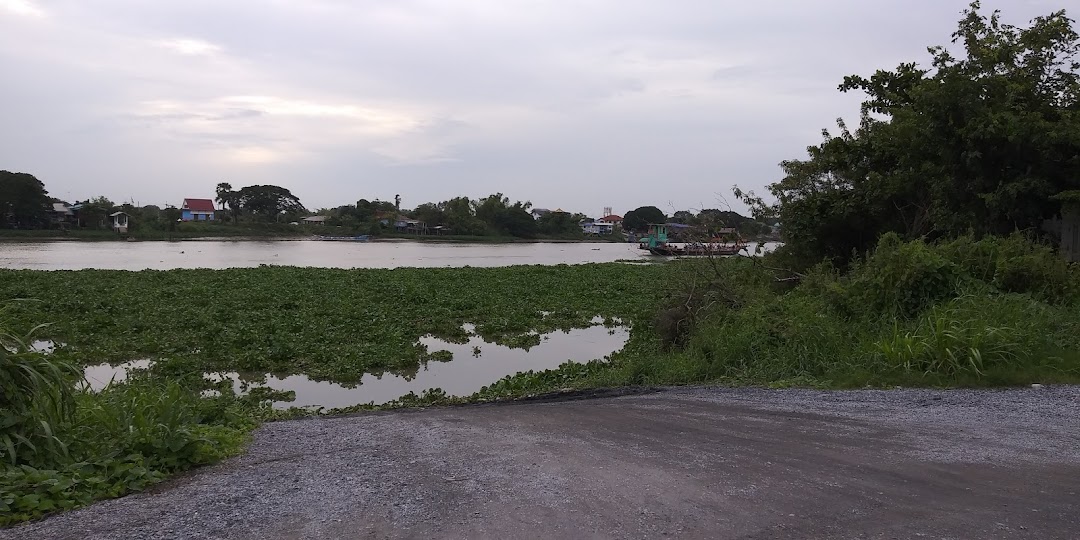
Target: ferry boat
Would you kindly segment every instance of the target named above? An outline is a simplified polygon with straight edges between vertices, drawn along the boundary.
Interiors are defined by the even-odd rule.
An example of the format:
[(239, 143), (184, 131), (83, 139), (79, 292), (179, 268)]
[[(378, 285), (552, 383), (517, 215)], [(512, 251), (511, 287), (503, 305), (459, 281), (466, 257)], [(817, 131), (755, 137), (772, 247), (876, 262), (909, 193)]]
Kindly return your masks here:
[(668, 234), (668, 226), (664, 224), (651, 224), (647, 236), (643, 237), (639, 244), (639, 249), (648, 250), (652, 255), (670, 257), (705, 256), (734, 256), (748, 245), (740, 239), (734, 228), (719, 229), (718, 235), (706, 242), (696, 241), (684, 243), (680, 245), (669, 243)]

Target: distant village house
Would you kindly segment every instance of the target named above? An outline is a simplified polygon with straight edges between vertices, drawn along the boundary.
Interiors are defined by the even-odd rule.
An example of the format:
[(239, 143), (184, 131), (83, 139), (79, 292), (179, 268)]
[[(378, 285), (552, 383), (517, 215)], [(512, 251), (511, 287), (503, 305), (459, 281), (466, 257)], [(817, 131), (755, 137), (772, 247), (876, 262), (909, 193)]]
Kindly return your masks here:
[(66, 228), (74, 223), (75, 219), (75, 213), (67, 203), (63, 202), (56, 202), (52, 204), (52, 210), (50, 214), (50, 220), (53, 225), (62, 228)]
[(215, 207), (212, 199), (203, 199), (185, 198), (181, 210), (181, 221), (211, 221), (215, 220)]
[(404, 233), (417, 234), (426, 234), (429, 232), (426, 223), (418, 220), (408, 218), (400, 215), (395, 221), (394, 225), (395, 231)]
[(584, 233), (590, 235), (601, 235), (612, 234), (614, 229), (614, 225), (603, 221), (593, 220), (589, 221), (583, 221), (581, 225)]
[(608, 223), (614, 226), (618, 226), (622, 224), (623, 219), (620, 215), (611, 214), (603, 217), (598, 220), (602, 222)]
[(129, 215), (126, 213), (121, 211), (110, 214), (110, 218), (112, 219), (112, 227), (113, 231), (121, 234), (125, 234), (128, 232), (129, 224)]

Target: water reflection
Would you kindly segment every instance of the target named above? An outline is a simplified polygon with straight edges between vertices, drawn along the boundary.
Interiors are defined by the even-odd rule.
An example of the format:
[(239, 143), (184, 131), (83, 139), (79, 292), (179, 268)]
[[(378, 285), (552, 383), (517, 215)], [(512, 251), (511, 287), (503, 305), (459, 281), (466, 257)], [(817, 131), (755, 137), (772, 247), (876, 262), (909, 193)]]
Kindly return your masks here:
[(84, 374), (86, 382), (86, 388), (95, 392), (102, 390), (112, 382), (121, 382), (126, 380), (129, 371), (147, 369), (152, 365), (152, 361), (148, 359), (140, 359), (131, 361), (116, 365), (103, 364), (85, 367)]
[[(356, 386), (348, 386), (332, 382), (314, 381), (303, 375), (278, 376), (269, 374), (234, 372), (207, 374), (210, 380), (232, 379), (234, 391), (242, 393), (254, 388), (265, 388), (295, 392), (295, 402), (274, 402), (274, 408), (305, 407), (336, 408), (368, 403), (382, 404), (412, 392), (418, 395), (429, 389), (440, 388), (451, 396), (467, 396), (505, 376), (531, 370), (538, 371), (555, 368), (567, 361), (586, 362), (596, 359), (603, 359), (620, 350), (628, 338), (628, 330), (624, 327), (593, 326), (589, 328), (547, 334), (540, 337), (540, 344), (527, 349), (516, 349), (488, 342), (473, 334), (465, 343), (454, 344), (428, 336), (420, 339), (430, 352), (449, 351), (453, 356), (452, 360), (443, 362), (433, 361), (420, 366), (415, 376), (365, 374)], [(91, 390), (101, 390), (113, 376), (118, 381), (123, 380), (128, 369), (142, 369), (150, 366), (149, 360), (140, 360), (116, 366), (102, 365), (87, 368), (86, 374)]]

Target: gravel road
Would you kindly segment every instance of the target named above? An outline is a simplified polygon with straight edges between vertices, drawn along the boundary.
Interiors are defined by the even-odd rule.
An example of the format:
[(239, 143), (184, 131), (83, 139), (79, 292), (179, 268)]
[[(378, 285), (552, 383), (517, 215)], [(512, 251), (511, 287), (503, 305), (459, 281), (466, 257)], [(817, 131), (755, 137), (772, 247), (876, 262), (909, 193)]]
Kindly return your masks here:
[(247, 454), (138, 494), (0, 532), (0, 539), (209, 538), (266, 539), (335, 538), (942, 538), (1080, 538), (1080, 386), (990, 391), (829, 391), (695, 388), (602, 399), (439, 408), (271, 423), (260, 428)]

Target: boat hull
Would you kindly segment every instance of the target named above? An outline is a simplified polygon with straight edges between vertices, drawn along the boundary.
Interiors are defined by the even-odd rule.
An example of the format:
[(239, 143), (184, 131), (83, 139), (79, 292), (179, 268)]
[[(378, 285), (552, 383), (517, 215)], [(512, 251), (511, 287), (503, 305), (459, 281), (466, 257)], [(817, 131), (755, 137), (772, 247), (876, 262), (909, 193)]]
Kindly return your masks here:
[(369, 236), (365, 235), (358, 236), (316, 236), (314, 239), (322, 241), (336, 241), (359, 242), (365, 242), (369, 241)]
[(657, 256), (672, 257), (693, 257), (716, 256), (732, 256), (737, 254), (745, 246), (739, 245), (709, 245), (678, 247), (665, 245), (645, 248), (653, 255)]

